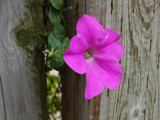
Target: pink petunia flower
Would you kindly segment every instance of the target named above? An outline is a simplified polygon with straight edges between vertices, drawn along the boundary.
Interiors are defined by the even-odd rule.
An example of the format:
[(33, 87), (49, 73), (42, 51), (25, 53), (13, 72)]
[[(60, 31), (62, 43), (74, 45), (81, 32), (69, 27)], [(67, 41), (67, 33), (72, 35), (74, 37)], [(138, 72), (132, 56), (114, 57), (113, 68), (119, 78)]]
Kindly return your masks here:
[(80, 18), (77, 24), (76, 29), (77, 35), (72, 38), (70, 42), (70, 46), (68, 50), (64, 52), (63, 56), (66, 63), (71, 69), (80, 74), (82, 74), (86, 73), (87, 79), (87, 84), (85, 94), (85, 98), (88, 100), (102, 93), (105, 86), (109, 89), (113, 89), (117, 88), (120, 84), (121, 82), (122, 70), (121, 66), (118, 61), (119, 60), (120, 60), (123, 54), (123, 46), (119, 43), (116, 41), (120, 39), (120, 35), (114, 31), (110, 29), (103, 29), (102, 25), (93, 17), (88, 15), (85, 15), (81, 18)]

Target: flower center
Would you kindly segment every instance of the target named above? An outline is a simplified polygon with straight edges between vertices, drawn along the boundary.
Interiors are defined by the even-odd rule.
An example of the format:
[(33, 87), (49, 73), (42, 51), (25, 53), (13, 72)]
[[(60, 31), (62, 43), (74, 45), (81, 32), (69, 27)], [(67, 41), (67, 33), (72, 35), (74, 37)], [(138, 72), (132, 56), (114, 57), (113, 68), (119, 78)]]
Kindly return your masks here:
[(84, 54), (85, 58), (88, 58), (90, 56), (88, 51), (87, 50)]
[(93, 56), (95, 53), (92, 49), (88, 48), (84, 53), (84, 56), (88, 63), (89, 62), (94, 60)]

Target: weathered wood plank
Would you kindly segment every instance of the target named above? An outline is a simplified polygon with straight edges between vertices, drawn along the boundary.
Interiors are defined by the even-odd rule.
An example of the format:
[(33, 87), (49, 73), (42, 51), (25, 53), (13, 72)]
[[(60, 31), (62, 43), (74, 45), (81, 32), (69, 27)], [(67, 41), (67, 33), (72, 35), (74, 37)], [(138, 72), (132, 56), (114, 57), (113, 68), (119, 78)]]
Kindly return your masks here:
[[(38, 13), (34, 13), (34, 6), (30, 8), (29, 7), (28, 3), (37, 4), (41, 1), (39, 0), (0, 0), (0, 14), (1, 18), (0, 23), (0, 120), (45, 120), (47, 119), (46, 108), (45, 110), (46, 103), (44, 95), (45, 90), (44, 71), (44, 67), (43, 62), (40, 62), (42, 58), (40, 54), (39, 55), (37, 50), (38, 42), (32, 46), (33, 48), (32, 54), (28, 55), (22, 47), (18, 47), (16, 43), (16, 38), (14, 33), (14, 29), (24, 17), (24, 12), (28, 13), (27, 9), (31, 9), (34, 15)], [(24, 40), (23, 35), (29, 38), (31, 34), (25, 34), (21, 31), (20, 36), (23, 36), (18, 40)], [(33, 16), (29, 15), (27, 19), (32, 21)], [(34, 55), (37, 55), (36, 62), (34, 57)], [(23, 29), (25, 32), (26, 28), (18, 27)], [(32, 34), (36, 36), (36, 32)], [(39, 19), (41, 19), (40, 16), (41, 12), (39, 15)], [(37, 39), (34, 36), (32, 39)], [(40, 68), (38, 66), (42, 63)], [(43, 105), (41, 103), (43, 99)], [(33, 24), (28, 24), (29, 26)], [(42, 85), (44, 85), (43, 87), (42, 89)]]
[[(141, 0), (137, 1), (133, 0), (132, 1), (118, 0), (99, 0), (90, 0), (89, 6), (86, 8), (90, 10), (88, 13), (98, 18), (101, 23), (107, 28), (113, 29), (119, 32), (122, 36), (120, 41), (124, 47), (124, 55), (121, 61), (123, 68), (123, 73), (121, 86), (114, 90), (107, 92), (107, 88), (103, 93), (100, 100), (101, 104), (99, 110), (99, 120), (122, 120), (127, 119), (131, 120), (136, 119), (143, 120), (158, 120), (160, 112), (159, 99), (159, 79), (160, 81), (159, 72), (159, 67), (160, 41), (159, 34), (160, 16), (159, 12), (160, 10), (159, 1), (150, 0)], [(96, 120), (97, 114), (93, 114), (92, 118)]]

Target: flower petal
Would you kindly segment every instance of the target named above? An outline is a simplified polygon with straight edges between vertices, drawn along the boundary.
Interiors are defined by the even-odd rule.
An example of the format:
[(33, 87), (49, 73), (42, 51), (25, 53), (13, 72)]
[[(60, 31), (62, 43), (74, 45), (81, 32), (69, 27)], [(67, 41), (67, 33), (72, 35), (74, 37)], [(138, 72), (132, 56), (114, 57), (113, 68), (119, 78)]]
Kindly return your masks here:
[(102, 93), (105, 85), (106, 78), (105, 74), (106, 75), (104, 70), (93, 61), (87, 64), (87, 84), (85, 92), (85, 98), (88, 100)]
[(88, 100), (102, 93), (105, 85), (106, 85), (108, 89), (114, 89), (118, 87), (120, 85), (121, 81), (122, 70), (121, 65), (117, 62), (113, 60), (107, 59), (99, 59), (96, 55), (93, 62), (87, 64), (87, 85), (85, 93), (85, 98)]
[(77, 54), (81, 54), (85, 52), (88, 46), (87, 45), (82, 39), (77, 36), (76, 36), (72, 37), (72, 38), (70, 42), (70, 46), (69, 48), (73, 53)]
[(100, 50), (96, 53), (98, 57), (99, 56), (100, 56), (104, 58), (108, 58), (118, 61), (116, 60), (120, 60), (123, 55), (123, 48), (122, 44), (117, 42), (114, 42), (112, 43), (106, 47)]
[(91, 44), (95, 42), (96, 42), (94, 37), (99, 34), (97, 33), (103, 30), (103, 29), (102, 25), (93, 17), (89, 15), (85, 15), (81, 17), (77, 23), (76, 27), (77, 35), (80, 37), (89, 44)]
[[(106, 84), (107, 88), (111, 89), (115, 89), (116, 88), (120, 85), (121, 81), (122, 72), (122, 68), (120, 64), (120, 63), (117, 62), (117, 61), (109, 59), (105, 58), (107, 59), (98, 58), (96, 55), (95, 60), (95, 62), (101, 67), (102, 67), (105, 72), (106, 78)], [(102, 75), (101, 73), (100, 75)]]
[(80, 74), (84, 74), (86, 71), (86, 66), (87, 64), (83, 54), (76, 54), (69, 49), (70, 50), (65, 51), (63, 55), (64, 60), (69, 67), (76, 72)]
[(114, 42), (115, 42), (120, 39), (121, 36), (116, 32), (114, 30), (108, 29), (104, 29), (103, 33), (101, 34), (103, 34), (101, 38), (101, 42), (99, 46), (98, 44), (99, 49), (101, 49), (113, 43)]

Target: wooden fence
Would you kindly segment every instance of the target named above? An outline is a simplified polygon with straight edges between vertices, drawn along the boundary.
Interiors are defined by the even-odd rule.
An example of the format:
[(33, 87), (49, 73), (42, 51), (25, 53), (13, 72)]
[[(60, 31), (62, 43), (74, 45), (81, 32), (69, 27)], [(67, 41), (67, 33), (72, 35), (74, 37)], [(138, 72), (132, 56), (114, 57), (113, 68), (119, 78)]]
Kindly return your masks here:
[[(61, 73), (63, 88), (62, 93), (63, 91), (63, 120), (160, 120), (160, 69), (159, 65), (160, 57), (160, 0), (65, 0), (65, 7), (78, 2), (78, 16), (71, 12), (66, 12), (67, 25), (66, 27), (68, 36), (72, 37), (75, 33), (75, 28), (78, 18), (85, 14), (89, 14), (97, 18), (105, 28), (115, 29), (121, 36), (120, 42), (124, 45), (124, 55), (120, 62), (123, 68), (122, 81), (120, 87), (114, 90), (105, 89), (102, 95), (100, 95), (89, 101), (87, 101), (83, 98), (85, 87), (85, 76), (74, 73), (71, 69), (67, 67)], [(37, 4), (41, 6), (42, 0), (0, 0), (0, 17), (1, 15), (0, 24), (0, 120), (47, 120), (45, 97), (45, 87), (41, 85), (45, 84), (43, 72), (44, 67), (42, 62), (43, 58), (37, 49), (38, 49), (38, 43), (25, 49), (26, 51), (22, 48), (21, 42), (16, 43), (16, 37), (14, 33), (16, 32), (18, 36), (23, 38), (24, 34), (19, 35), (19, 25), (23, 25), (24, 29), (20, 29), (25, 33), (26, 25), (20, 24), (19, 21), (28, 20), (31, 22), (28, 26), (32, 25), (32, 21), (36, 18), (27, 18), (23, 13), (29, 13), (29, 6), (24, 6), (31, 2), (32, 4), (33, 11), (38, 9)], [(42, 11), (39, 11), (39, 22), (44, 23), (41, 17)], [(32, 53), (25, 54), (28, 49)], [(26, 65), (25, 61), (29, 61), (30, 64)], [(26, 36), (33, 35), (29, 32)], [(39, 29), (43, 30), (43, 26)]]

